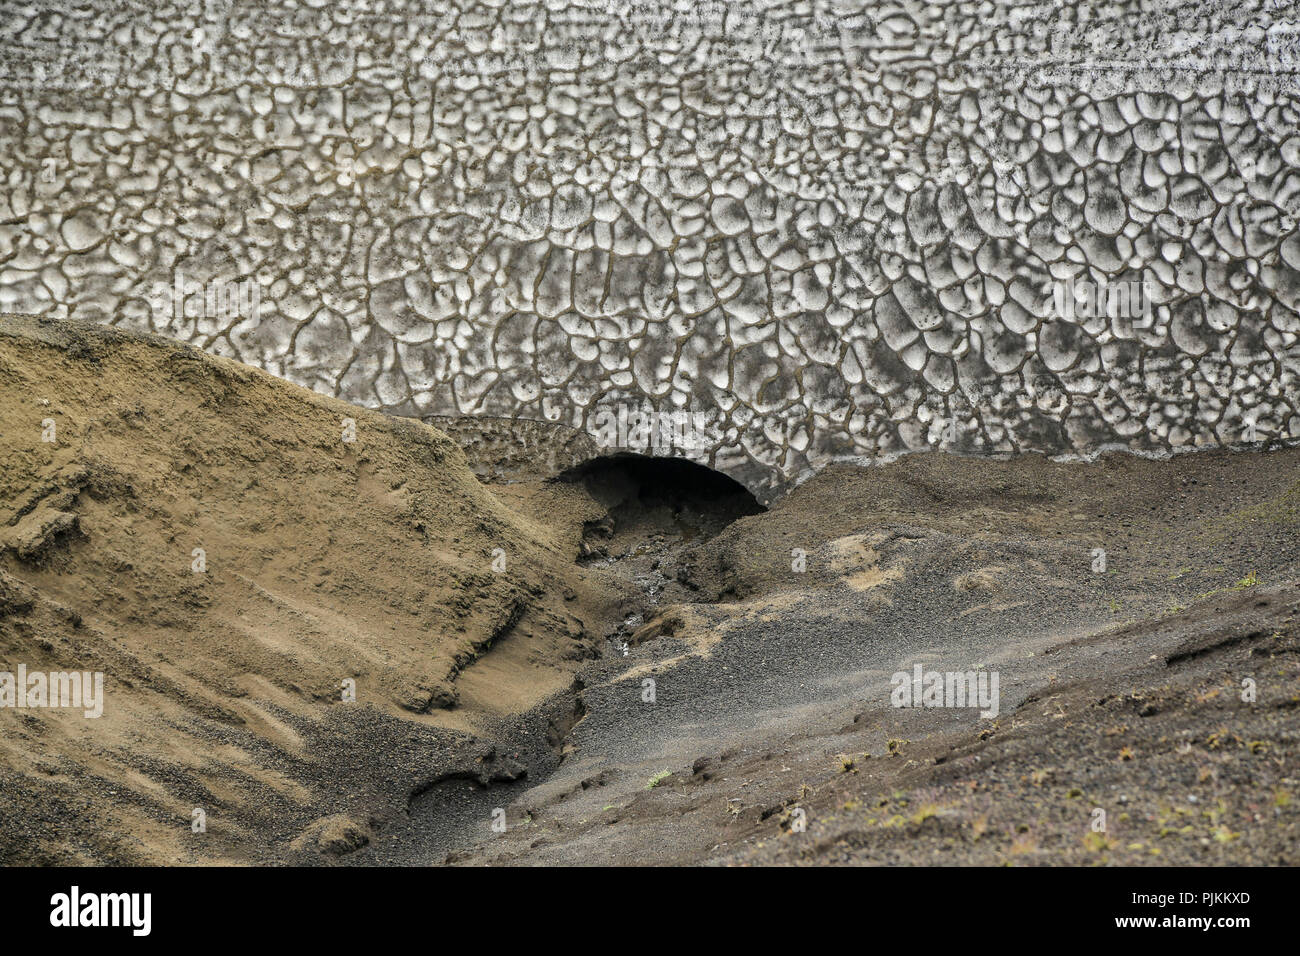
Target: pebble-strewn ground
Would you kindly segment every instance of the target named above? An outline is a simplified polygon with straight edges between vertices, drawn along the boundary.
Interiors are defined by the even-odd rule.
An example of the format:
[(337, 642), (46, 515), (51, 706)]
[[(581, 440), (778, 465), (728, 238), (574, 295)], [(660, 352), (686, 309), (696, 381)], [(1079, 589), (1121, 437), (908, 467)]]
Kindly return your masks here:
[[(1300, 698), (1300, 448), (1205, 452), (1156, 460), (1114, 452), (1090, 462), (916, 454), (879, 466), (832, 465), (764, 510), (735, 482), (688, 462), (632, 456), (596, 458), (551, 481), (528, 476), (584, 454), (559, 428), (457, 427), (457, 442), (428, 425), (347, 404), (171, 340), (77, 322), (0, 315), (0, 785), (0, 864), (565, 862), (1297, 863)], [(996, 700), (910, 707), (894, 698), (894, 677), (918, 669), (999, 681)], [(30, 674), (84, 672), (103, 676), (102, 715), (13, 692), (22, 667)]]
[[(1300, 20), (1292, 3), (773, 3), (344, 1), (0, 3), (0, 311), (86, 318), (172, 335), (356, 403), (404, 414), (521, 416), (588, 428), (602, 406), (690, 407), (711, 414), (706, 440), (686, 451), (758, 487), (841, 458), (930, 446), (972, 451), (1087, 450), (1115, 442), (1146, 450), (1297, 436), (1300, 387)], [(1144, 321), (1056, 314), (1051, 282), (1145, 283), (1152, 309)]]

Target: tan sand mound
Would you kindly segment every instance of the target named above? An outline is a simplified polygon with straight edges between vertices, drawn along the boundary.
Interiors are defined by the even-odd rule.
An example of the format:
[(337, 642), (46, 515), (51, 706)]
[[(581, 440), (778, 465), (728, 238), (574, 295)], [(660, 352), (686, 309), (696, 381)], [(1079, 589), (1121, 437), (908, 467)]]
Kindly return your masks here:
[[(302, 769), (310, 738), (338, 708), (367, 708), (401, 720), (474, 733), (486, 720), (529, 707), (567, 684), (576, 663), (594, 654), (599, 603), (573, 559), (578, 543), (511, 510), (474, 478), (458, 445), (430, 426), (361, 409), (175, 343), (88, 326), (3, 316), (0, 326), (0, 569), (0, 670), (104, 672), (104, 716), (90, 720), (71, 707), (0, 710), (0, 861), (167, 861), (255, 857), (252, 822), (268, 801), (307, 820), (329, 815), (330, 805), (318, 806), (330, 768)], [(508, 696), (479, 687), (470, 706), (457, 706), (462, 685), (496, 653), (494, 680), (509, 684)], [(194, 808), (205, 809), (209, 840), (191, 841)], [(31, 807), (61, 808), (34, 819)]]

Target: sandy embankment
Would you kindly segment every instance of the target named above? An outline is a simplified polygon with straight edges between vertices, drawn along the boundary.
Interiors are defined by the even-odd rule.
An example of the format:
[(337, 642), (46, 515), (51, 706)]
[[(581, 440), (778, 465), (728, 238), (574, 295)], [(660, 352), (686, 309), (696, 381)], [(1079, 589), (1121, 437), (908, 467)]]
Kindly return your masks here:
[[(11, 862), (249, 861), (284, 853), (303, 831), (343, 830), (352, 844), (405, 806), (406, 797), (449, 768), (482, 768), (494, 721), (525, 711), (570, 686), (577, 663), (596, 654), (609, 599), (573, 561), (578, 542), (505, 506), (472, 475), (458, 446), (432, 427), (350, 406), (186, 346), (95, 327), (4, 317), (0, 327), (0, 660), (32, 669), (104, 671), (107, 685), (104, 717), (90, 721), (69, 710), (0, 710), (0, 860)], [(190, 833), (194, 808), (206, 812), (206, 834)], [(343, 680), (355, 681), (356, 703), (342, 703)], [(355, 441), (344, 441), (345, 418), (355, 421)]]

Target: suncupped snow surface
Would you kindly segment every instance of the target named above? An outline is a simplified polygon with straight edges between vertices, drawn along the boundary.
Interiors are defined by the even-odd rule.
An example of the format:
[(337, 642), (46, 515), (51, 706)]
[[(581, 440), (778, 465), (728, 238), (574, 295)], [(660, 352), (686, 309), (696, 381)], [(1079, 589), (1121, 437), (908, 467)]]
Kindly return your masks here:
[(408, 416), (498, 416), (564, 423), (634, 449), (667, 422), (675, 449), (759, 488), (801, 477), (829, 461), (915, 450), (1088, 452), (1112, 444), (1152, 452), (1300, 436), (1300, 14), (1275, 0), (1234, 3), (543, 2), (126, 2), (76, 6), (2, 1), (0, 13), (0, 311), (82, 318), (171, 335), (353, 402)]

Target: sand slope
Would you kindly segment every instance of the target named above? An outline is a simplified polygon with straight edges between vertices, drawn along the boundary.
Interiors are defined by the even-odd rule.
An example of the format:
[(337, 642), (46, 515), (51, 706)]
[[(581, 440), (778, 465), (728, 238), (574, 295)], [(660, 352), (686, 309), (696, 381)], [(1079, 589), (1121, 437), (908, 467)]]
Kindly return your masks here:
[[(104, 671), (107, 685), (104, 717), (93, 721), (69, 710), (0, 710), (0, 861), (165, 862), (193, 859), (249, 859), (366, 788), (322, 740), (356, 751), (372, 746), (356, 722), (419, 727), (429, 740), (414, 746), (404, 770), (414, 782), (434, 764), (434, 741), (469, 739), (495, 717), (520, 712), (567, 686), (577, 661), (594, 654), (600, 601), (573, 562), (578, 543), (509, 509), (475, 479), (457, 445), (430, 426), (353, 407), (176, 343), (87, 326), (3, 317), (0, 328), (0, 659), (4, 669)], [(474, 682), (475, 663), (495, 655), (493, 680)], [(205, 810), (208, 832), (201, 838), (190, 832), (193, 808)], [(368, 813), (383, 813), (383, 799), (355, 807), (363, 833)], [(344, 679), (355, 681), (356, 703), (342, 702)], [(355, 422), (355, 441), (344, 441), (345, 418)]]

